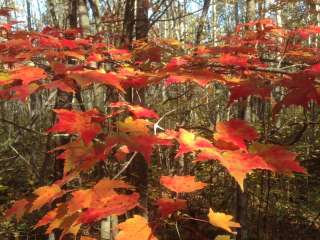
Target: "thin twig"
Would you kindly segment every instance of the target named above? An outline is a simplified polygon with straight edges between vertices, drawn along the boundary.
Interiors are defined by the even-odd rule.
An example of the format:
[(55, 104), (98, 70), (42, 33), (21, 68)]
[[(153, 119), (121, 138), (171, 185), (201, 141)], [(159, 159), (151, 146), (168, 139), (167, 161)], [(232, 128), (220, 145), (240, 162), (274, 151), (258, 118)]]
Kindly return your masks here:
[(201, 219), (199, 219), (191, 217), (183, 217), (185, 216), (181, 217), (186, 220), (190, 220), (202, 222), (207, 223), (209, 223), (209, 221)]
[(164, 118), (166, 116), (170, 114), (175, 111), (177, 110), (175, 109), (172, 110), (166, 113), (162, 116), (161, 117), (154, 125), (154, 135), (158, 134), (157, 133), (157, 129), (164, 130), (159, 124)]
[(31, 132), (42, 135), (46, 135), (46, 134), (39, 132), (29, 128), (27, 128), (23, 126), (17, 125), (16, 123), (6, 119), (0, 118), (0, 121), (11, 124), (12, 125), (20, 129)]
[(37, 170), (38, 169), (35, 169), (33, 165), (21, 154), (20, 154), (18, 150), (11, 145), (8, 146), (26, 163), (28, 167), (30, 172), (35, 175), (37, 176), (38, 179), (40, 176)]
[(116, 175), (112, 178), (113, 180), (117, 178), (126, 170), (133, 160), (137, 154), (139, 152), (134, 152), (133, 154), (123, 167)]
[(175, 225), (176, 230), (179, 238), (179, 240), (182, 240), (178, 226), (178, 222), (176, 222)]

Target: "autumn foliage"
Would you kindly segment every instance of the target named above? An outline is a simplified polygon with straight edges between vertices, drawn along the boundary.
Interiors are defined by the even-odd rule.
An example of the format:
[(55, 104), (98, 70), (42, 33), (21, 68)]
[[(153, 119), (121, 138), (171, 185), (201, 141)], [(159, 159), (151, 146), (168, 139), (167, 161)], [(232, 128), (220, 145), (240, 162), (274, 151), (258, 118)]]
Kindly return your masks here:
[[(10, 26), (6, 27), (6, 41), (0, 42), (0, 60), (5, 67), (0, 74), (0, 96), (2, 100), (26, 102), (32, 94), (42, 91), (52, 91), (56, 89), (71, 94), (76, 94), (91, 88), (95, 85), (102, 85), (115, 91), (121, 101), (107, 103), (109, 112), (105, 113), (97, 109), (53, 109), (56, 119), (55, 124), (47, 130), (47, 134), (68, 134), (70, 141), (51, 150), (50, 154), (57, 153), (57, 160), (64, 163), (63, 178), (34, 190), (32, 195), (16, 201), (6, 213), (6, 217), (20, 220), (22, 216), (47, 206), (51, 209), (39, 220), (35, 227), (46, 227), (47, 235), (57, 229), (62, 229), (60, 240), (67, 234), (77, 235), (82, 225), (94, 223), (112, 215), (122, 215), (137, 208), (143, 209), (139, 202), (141, 196), (135, 187), (119, 179), (119, 175), (106, 177), (96, 182), (89, 182), (85, 187), (78, 189), (70, 188), (69, 184), (101, 162), (108, 164), (117, 161), (121, 163), (133, 161), (137, 154), (141, 154), (149, 166), (158, 160), (153, 158), (153, 150), (159, 147), (176, 149), (175, 158), (192, 156), (194, 165), (209, 161), (218, 161), (234, 179), (243, 191), (245, 187), (244, 181), (253, 171), (263, 170), (290, 175), (294, 173), (308, 174), (300, 164), (295, 153), (290, 151), (284, 146), (269, 142), (255, 127), (243, 119), (232, 119), (219, 122), (210, 129), (213, 133), (210, 137), (201, 135), (195, 131), (183, 128), (171, 129), (160, 128), (162, 116), (152, 109), (125, 101), (123, 97), (132, 88), (140, 89), (163, 84), (168, 87), (173, 84), (195, 84), (205, 87), (217, 82), (230, 90), (229, 104), (245, 102), (248, 97), (254, 96), (266, 101), (273, 100), (273, 113), (275, 119), (282, 108), (297, 105), (307, 108), (310, 101), (320, 103), (319, 87), (317, 81), (320, 72), (320, 68), (316, 58), (305, 56), (304, 61), (311, 66), (295, 72), (283, 72), (275, 70), (260, 58), (258, 45), (266, 51), (278, 53), (285, 39), (290, 37), (296, 40), (288, 44), (286, 59), (300, 64), (301, 59), (296, 57), (297, 53), (304, 50), (300, 42), (304, 41), (307, 36), (320, 33), (320, 27), (312, 27), (305, 29), (286, 30), (277, 26), (270, 20), (266, 19), (238, 26), (234, 34), (223, 39), (225, 45), (216, 47), (208, 46), (185, 46), (174, 40), (156, 40), (145, 43), (136, 42), (136, 47), (131, 50), (116, 48), (108, 44), (101, 38), (80, 38), (79, 31), (74, 29), (64, 31), (48, 27), (39, 32), (13, 31)], [(162, 221), (180, 212), (188, 213), (187, 194), (196, 194), (206, 189), (207, 185), (195, 176), (166, 175), (159, 178), (164, 197), (153, 200), (158, 209), (157, 219), (149, 223), (143, 216), (136, 215), (117, 225), (120, 231), (116, 240), (137, 240), (158, 239), (155, 235), (157, 226)], [(215, 212), (211, 207), (208, 211), (208, 218), (200, 220), (231, 233), (241, 226), (233, 220), (231, 215)], [(278, 87), (286, 87), (287, 93), (283, 99), (272, 99), (272, 90)], [(111, 63), (116, 66), (108, 72), (98, 67), (93, 69), (92, 64)], [(48, 63), (45, 67), (41, 65), (29, 66), (25, 64), (35, 58), (39, 58)], [(173, 56), (168, 53), (183, 47), (187, 49), (188, 55)], [(141, 54), (150, 44), (154, 50), (146, 55)], [(142, 58), (147, 62), (154, 62), (158, 64), (148, 64), (138, 60)], [(6, 14), (7, 9), (3, 9), (1, 14)], [(82, 240), (91, 238), (82, 236)]]

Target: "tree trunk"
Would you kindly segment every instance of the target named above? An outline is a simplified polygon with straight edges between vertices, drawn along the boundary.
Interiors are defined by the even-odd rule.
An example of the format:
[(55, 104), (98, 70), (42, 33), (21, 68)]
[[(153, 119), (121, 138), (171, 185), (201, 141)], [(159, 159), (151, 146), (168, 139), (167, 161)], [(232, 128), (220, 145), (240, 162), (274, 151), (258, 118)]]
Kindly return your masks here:
[(78, 0), (70, 0), (69, 3), (69, 24), (71, 28), (77, 28), (77, 12), (78, 4)]
[[(316, 10), (316, 26), (318, 26), (319, 28), (320, 24), (320, 0), (316, 0), (315, 6)], [(316, 46), (318, 49), (319, 45), (319, 40), (320, 34), (317, 34), (316, 37)]]
[(255, 0), (247, 0), (246, 3), (246, 18), (247, 22), (252, 21), (254, 21), (256, 18), (256, 4)]
[(48, 6), (49, 10), (52, 20), (54, 27), (58, 27), (57, 28), (59, 27), (59, 22), (57, 17), (56, 14), (53, 0), (48, 0)]
[[(55, 109), (72, 109), (72, 106), (73, 94), (67, 93), (62, 91), (58, 89), (55, 105)], [(77, 0), (71, 0), (69, 3), (69, 24), (71, 28), (76, 28), (77, 26)], [(62, 178), (63, 177), (64, 167), (64, 161), (61, 161), (61, 159), (55, 159), (54, 166), (54, 179), (57, 180)], [(63, 145), (68, 143), (70, 139), (69, 137), (59, 137), (54, 144), (58, 146)], [(54, 240), (55, 238), (54, 233), (53, 233), (49, 235), (49, 240)]]
[(237, 0), (234, 5), (235, 19), (235, 25), (237, 26), (239, 23), (240, 22), (239, 17), (239, 4)]
[[(237, 183), (236, 198), (237, 203), (236, 210), (236, 217), (238, 221), (241, 225), (241, 228), (238, 229), (238, 233), (236, 239), (239, 240), (247, 240), (248, 238), (247, 220), (248, 202), (248, 195), (246, 187), (246, 181), (244, 181), (243, 193)], [(249, 96), (249, 98), (240, 102), (238, 117), (240, 119), (246, 120), (246, 121), (250, 122), (250, 110), (248, 107), (251, 99)]]
[(90, 23), (88, 15), (87, 1), (85, 0), (79, 0), (78, 4), (79, 4), (78, 8), (79, 12), (79, 24), (82, 30), (82, 35), (85, 36), (89, 34), (90, 28)]
[(136, 38), (137, 40), (142, 39), (146, 39), (148, 34), (149, 28), (148, 10), (149, 8), (148, 3), (149, 5), (148, 0), (137, 0), (136, 5), (137, 6), (136, 13)]
[(28, 31), (31, 31), (32, 29), (32, 21), (31, 10), (30, 1), (28, 0), (26, 0), (27, 14), (27, 21)]
[(99, 8), (100, 3), (99, 0), (88, 0), (90, 7), (92, 11), (95, 22), (96, 30), (98, 32), (102, 31), (101, 30), (101, 16)]
[[(141, 198), (140, 202), (143, 208), (147, 210), (148, 208), (148, 167), (146, 162), (142, 155), (138, 154), (134, 160), (129, 168), (132, 183), (135, 185), (137, 190), (140, 194)], [(136, 11), (136, 24), (135, 28), (136, 32), (136, 40), (147, 40), (148, 30), (149, 30), (148, 7), (148, 0), (137, 0), (136, 5), (137, 6)], [(143, 105), (145, 101), (144, 89), (138, 90), (131, 88), (127, 90), (126, 98), (129, 103)], [(144, 211), (139, 209), (139, 213), (147, 217), (148, 215), (148, 211)]]
[[(247, 217), (248, 205), (248, 195), (246, 187), (246, 182), (244, 182), (244, 188), (243, 193), (237, 186), (237, 205), (236, 209), (237, 213), (236, 216), (239, 223), (240, 221), (241, 227), (238, 231), (237, 237), (237, 240), (244, 240), (248, 239)], [(247, 113), (252, 109), (248, 109), (248, 104), (250, 107), (250, 102), (251, 98), (246, 99), (248, 100), (244, 100), (242, 105), (240, 105), (238, 118), (244, 120), (249, 121), (252, 120), (248, 117), (251, 115)], [(255, 5), (256, 5), (254, 0), (247, 0), (246, 5), (247, 9), (246, 10), (246, 19), (249, 23), (249, 21), (254, 21), (256, 17), (256, 10)]]
[(204, 3), (201, 16), (199, 20), (199, 23), (197, 28), (196, 33), (195, 45), (199, 45), (200, 43), (203, 30), (204, 26), (208, 12), (211, 0), (204, 0)]
[(216, 46), (217, 42), (217, 0), (212, 0), (212, 38), (213, 46)]
[(134, 18), (135, 8), (135, 0), (126, 0), (124, 16), (123, 29), (121, 43), (119, 43), (123, 46), (131, 46), (131, 44), (133, 40), (134, 22), (135, 22)]

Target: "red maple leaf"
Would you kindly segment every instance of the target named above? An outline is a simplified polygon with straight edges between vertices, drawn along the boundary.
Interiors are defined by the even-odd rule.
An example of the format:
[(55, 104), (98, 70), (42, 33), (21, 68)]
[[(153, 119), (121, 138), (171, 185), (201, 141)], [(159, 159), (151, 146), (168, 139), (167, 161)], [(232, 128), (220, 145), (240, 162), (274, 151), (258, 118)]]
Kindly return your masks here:
[(15, 201), (13, 205), (6, 211), (5, 216), (7, 218), (11, 218), (14, 216), (16, 216), (17, 221), (20, 221), (23, 215), (29, 211), (31, 207), (32, 200), (30, 199), (22, 199)]
[(54, 111), (56, 112), (59, 120), (53, 127), (48, 130), (48, 132), (63, 132), (75, 134), (79, 134), (85, 143), (88, 144), (96, 135), (102, 131), (102, 129), (99, 123), (103, 121), (103, 116), (95, 109), (90, 110), (85, 112), (80, 112), (71, 110), (61, 109), (55, 109)]
[(216, 127), (216, 132), (214, 135), (215, 143), (219, 148), (231, 150), (235, 150), (240, 148), (242, 150), (247, 150), (246, 142), (244, 141), (251, 141), (256, 140), (259, 136), (255, 129), (249, 125), (246, 121), (238, 119), (232, 119), (232, 120), (224, 122), (219, 122)]
[(251, 145), (249, 149), (251, 153), (255, 154), (259, 156), (276, 172), (287, 174), (292, 174), (292, 172), (302, 173), (306, 174), (306, 170), (302, 167), (299, 164), (295, 159), (296, 159), (297, 154), (289, 151), (283, 147), (279, 145), (267, 144), (253, 143), (255, 144)]
[(187, 208), (187, 201), (182, 199), (176, 199), (160, 198), (162, 199), (158, 199), (157, 204), (158, 205), (160, 214), (162, 218), (165, 218), (171, 214), (179, 210), (182, 210)]
[(99, 202), (96, 202), (100, 205), (94, 205), (97, 207), (93, 207), (89, 208), (82, 213), (81, 214), (79, 218), (78, 222), (84, 224), (88, 224), (94, 221), (97, 221), (101, 219), (114, 214), (115, 215), (121, 215), (137, 206), (139, 198), (139, 194), (137, 193), (133, 193), (129, 195), (118, 194), (114, 194), (103, 199)]
[(115, 102), (110, 104), (110, 107), (116, 108), (124, 107), (126, 108), (133, 114), (135, 118), (152, 118), (157, 119), (159, 118), (158, 114), (153, 111), (153, 110), (146, 108), (143, 107), (139, 105), (132, 105), (126, 102)]

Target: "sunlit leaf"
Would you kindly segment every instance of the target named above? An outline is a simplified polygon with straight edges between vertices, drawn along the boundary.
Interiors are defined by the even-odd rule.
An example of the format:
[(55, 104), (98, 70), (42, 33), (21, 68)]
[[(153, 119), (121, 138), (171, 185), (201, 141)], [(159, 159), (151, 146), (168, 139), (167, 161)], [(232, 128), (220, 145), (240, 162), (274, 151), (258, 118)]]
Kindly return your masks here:
[(240, 226), (240, 224), (236, 222), (232, 221), (233, 217), (233, 216), (225, 214), (226, 213), (214, 212), (210, 207), (208, 215), (209, 221), (212, 225), (223, 229), (231, 233), (235, 234), (236, 233), (232, 231), (232, 228), (239, 228)]
[(161, 176), (160, 181), (161, 184), (170, 190), (174, 192), (179, 193), (185, 192), (188, 193), (203, 189), (207, 184), (200, 181), (195, 181), (195, 176), (172, 176), (174, 177), (168, 176)]
[(118, 229), (119, 227), (120, 231), (116, 237), (116, 240), (157, 240), (157, 239), (152, 233), (152, 231), (146, 219), (138, 215), (134, 215), (134, 217), (126, 220), (125, 222), (118, 224)]
[(64, 132), (76, 134), (79, 134), (87, 145), (96, 135), (102, 131), (101, 127), (99, 123), (103, 120), (102, 115), (95, 109), (90, 110), (85, 112), (80, 112), (71, 110), (61, 109), (57, 109), (53, 110), (57, 113), (59, 121), (52, 127), (47, 132)]

